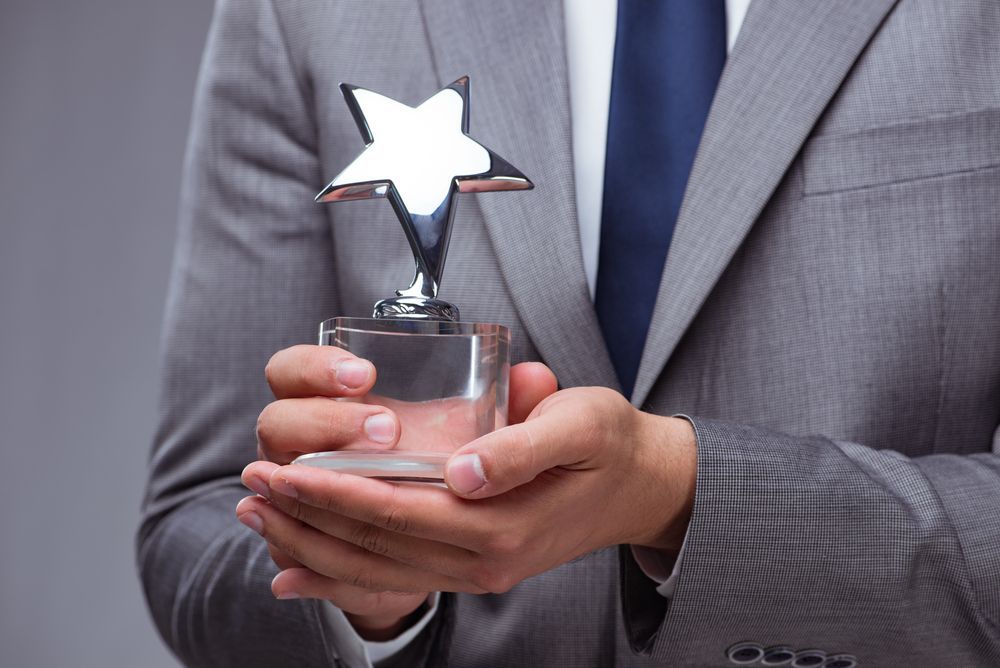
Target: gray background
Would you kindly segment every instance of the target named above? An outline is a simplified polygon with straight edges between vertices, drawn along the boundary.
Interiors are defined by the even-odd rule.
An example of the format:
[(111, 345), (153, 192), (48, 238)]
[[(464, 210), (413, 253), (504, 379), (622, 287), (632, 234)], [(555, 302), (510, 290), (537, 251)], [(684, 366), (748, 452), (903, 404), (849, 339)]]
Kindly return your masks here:
[(180, 172), (194, 82), (212, 8), (211, 0), (0, 0), (0, 441), (0, 666), (175, 666), (148, 619), (136, 576), (132, 548), (147, 454), (155, 418), (158, 337), (173, 243)]

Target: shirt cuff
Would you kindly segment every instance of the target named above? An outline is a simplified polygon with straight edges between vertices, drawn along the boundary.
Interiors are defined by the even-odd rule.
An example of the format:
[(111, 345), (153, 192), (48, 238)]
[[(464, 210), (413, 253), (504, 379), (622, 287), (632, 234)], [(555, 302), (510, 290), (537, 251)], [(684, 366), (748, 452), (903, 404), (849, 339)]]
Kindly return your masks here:
[(668, 569), (668, 563), (661, 552), (652, 548), (631, 545), (632, 554), (637, 564), (646, 576), (658, 583), (656, 590), (660, 595), (668, 599), (672, 597), (676, 588), (688, 536), (687, 531), (679, 552), (673, 563), (672, 568)]
[(376, 662), (387, 658), (395, 654), (404, 648), (415, 639), (431, 620), (438, 608), (439, 593), (434, 592), (429, 599), (430, 608), (419, 620), (396, 638), (388, 641), (380, 642), (362, 640), (366, 648), (371, 662)]
[(417, 622), (394, 639), (382, 642), (366, 641), (360, 637), (341, 610), (328, 601), (322, 601), (322, 608), (328, 627), (331, 631), (339, 657), (347, 666), (361, 668), (373, 668), (373, 663), (390, 657), (403, 649), (418, 636), (431, 620), (438, 609), (439, 593), (434, 592), (429, 599), (430, 608)]

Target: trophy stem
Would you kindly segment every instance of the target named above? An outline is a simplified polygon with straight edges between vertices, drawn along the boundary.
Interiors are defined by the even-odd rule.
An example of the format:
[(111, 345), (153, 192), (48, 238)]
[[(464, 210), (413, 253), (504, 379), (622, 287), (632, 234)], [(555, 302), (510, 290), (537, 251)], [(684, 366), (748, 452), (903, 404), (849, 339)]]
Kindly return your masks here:
[(373, 318), (378, 319), (409, 320), (442, 321), (457, 322), (460, 318), (459, 309), (449, 302), (439, 299), (408, 295), (400, 295), (398, 296), (381, 300), (375, 304)]

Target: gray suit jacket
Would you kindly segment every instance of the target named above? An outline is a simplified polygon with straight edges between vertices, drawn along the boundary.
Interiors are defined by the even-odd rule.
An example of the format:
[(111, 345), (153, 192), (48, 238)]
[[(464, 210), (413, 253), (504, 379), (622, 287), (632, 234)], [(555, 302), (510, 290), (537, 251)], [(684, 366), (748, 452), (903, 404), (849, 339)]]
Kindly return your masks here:
[[(670, 602), (658, 596), (627, 553), (609, 547), (522, 583), (503, 596), (444, 596), (441, 613), (396, 665), (565, 666), (728, 665), (727, 649), (740, 641), (851, 654), (864, 666), (983, 666), (1000, 664), (1000, 117), (1000, 4), (995, 0), (755, 0), (720, 84), (671, 247), (633, 399), (645, 411), (694, 415), (699, 447), (697, 494), (680, 581)], [(586, 289), (575, 215), (563, 26), (560, 0), (282, 0), (219, 0), (198, 91), (182, 201), (181, 229), (166, 318), (162, 410), (138, 551), (142, 577), (155, 621), (170, 646), (192, 666), (328, 666), (337, 652), (313, 602), (275, 602), (267, 584), (275, 572), (260, 539), (234, 520), (241, 468), (255, 457), (254, 418), (270, 399), (261, 369), (274, 350), (312, 339), (318, 322), (334, 315), (366, 315), (373, 302), (409, 280), (413, 262), (390, 208), (380, 200), (319, 208), (312, 195), (355, 156), (362, 145), (336, 84), (353, 81), (414, 105), (463, 73), (472, 75), (472, 134), (520, 166), (537, 184), (535, 192), (462, 198), (442, 293), (471, 320), (499, 321), (514, 329), (514, 361), (542, 359), (565, 385), (617, 385)]]

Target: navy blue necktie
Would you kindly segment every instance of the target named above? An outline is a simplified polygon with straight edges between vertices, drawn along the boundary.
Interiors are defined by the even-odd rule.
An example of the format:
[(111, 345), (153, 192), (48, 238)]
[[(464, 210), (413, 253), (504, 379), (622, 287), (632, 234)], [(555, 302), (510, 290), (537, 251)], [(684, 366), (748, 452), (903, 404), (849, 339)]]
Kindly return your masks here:
[(609, 352), (626, 397), (632, 393), (658, 289), (662, 270), (694, 157), (726, 58), (725, 0), (619, 0), (607, 142), (599, 262), (595, 306)]

